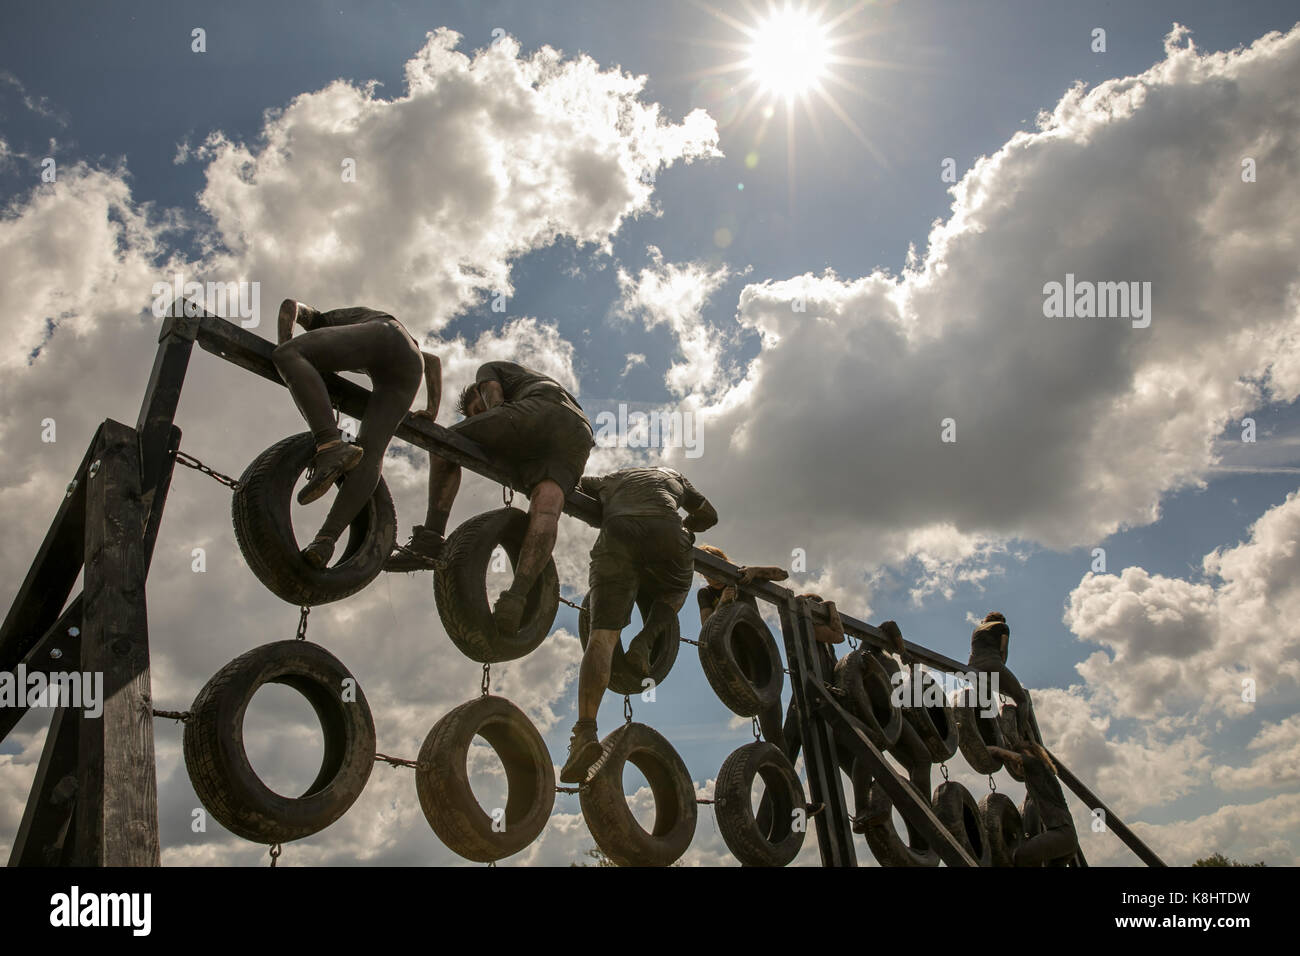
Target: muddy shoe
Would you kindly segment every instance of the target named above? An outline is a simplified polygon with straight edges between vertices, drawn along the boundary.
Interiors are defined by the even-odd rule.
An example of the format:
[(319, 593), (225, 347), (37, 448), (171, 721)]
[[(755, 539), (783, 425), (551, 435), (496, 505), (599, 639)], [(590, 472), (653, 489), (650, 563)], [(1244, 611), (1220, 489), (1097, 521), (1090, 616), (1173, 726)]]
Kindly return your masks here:
[(357, 466), (364, 455), (364, 451), (359, 445), (351, 444), (339, 440), (318, 449), (307, 471), (307, 483), (298, 494), (297, 500), (300, 505), (306, 505), (318, 499), (325, 494), (337, 479)]
[(321, 570), (327, 567), (335, 548), (335, 540), (322, 536), (317, 536), (301, 553), (303, 560), (314, 569)]
[(602, 748), (597, 735), (595, 720), (580, 720), (574, 726), (569, 747), (568, 758), (559, 775), (560, 782), (572, 784), (584, 782), (590, 768), (601, 756)]
[(503, 591), (498, 598), (493, 610), (493, 616), (498, 635), (502, 640), (510, 640), (517, 636), (522, 620), (526, 602), (525, 597), (509, 591)]
[(643, 630), (631, 640), (623, 657), (632, 671), (637, 677), (649, 677), (651, 670), (651, 650), (655, 640)]
[(445, 541), (443, 535), (422, 526), (415, 526), (407, 545), (396, 545), (392, 553), (383, 566), (385, 572), (409, 572), (429, 570), (441, 570), (445, 565), (442, 556)]

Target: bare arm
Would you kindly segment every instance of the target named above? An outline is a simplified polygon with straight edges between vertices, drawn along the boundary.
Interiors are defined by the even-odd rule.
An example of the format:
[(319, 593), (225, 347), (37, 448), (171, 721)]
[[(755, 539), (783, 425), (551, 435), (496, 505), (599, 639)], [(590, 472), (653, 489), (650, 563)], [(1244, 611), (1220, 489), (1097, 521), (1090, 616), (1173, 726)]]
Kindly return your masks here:
[(491, 380), (479, 382), (479, 393), (488, 409), (493, 408), (501, 404), (505, 401), (503, 387), (499, 382)]
[(986, 748), (990, 754), (1000, 760), (1007, 765), (1019, 776), (1024, 776), (1023, 763), (1020, 754), (995, 746), (987, 746)]
[(751, 583), (755, 581), (782, 581), (788, 578), (788, 572), (780, 567), (772, 566), (745, 566), (740, 568), (741, 576), (741, 583)]
[(716, 511), (707, 500), (702, 498), (700, 504), (692, 509), (683, 523), (686, 528), (693, 532), (702, 532), (716, 525), (719, 519)]
[(435, 420), (440, 406), (442, 377), (440, 359), (435, 355), (421, 351), (424, 364), (424, 373), (427, 395), (427, 405), (426, 409), (415, 411), (417, 416)]

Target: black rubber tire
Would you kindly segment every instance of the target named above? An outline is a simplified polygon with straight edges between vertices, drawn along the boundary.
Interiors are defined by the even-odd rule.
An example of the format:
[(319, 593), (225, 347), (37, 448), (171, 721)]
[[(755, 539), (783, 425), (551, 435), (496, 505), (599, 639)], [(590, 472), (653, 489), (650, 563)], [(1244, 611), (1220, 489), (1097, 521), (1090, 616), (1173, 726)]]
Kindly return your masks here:
[[(877, 861), (883, 867), (937, 867), (941, 861), (938, 852), (930, 847), (924, 837), (904, 820), (908, 838), (905, 843), (893, 824), (892, 816), (893, 804), (878, 780), (872, 783), (868, 798), (867, 823), (864, 835), (869, 848)], [(924, 799), (924, 792), (913, 783), (911, 784)]]
[(960, 750), (964, 758), (974, 771), (981, 774), (994, 774), (1003, 767), (1002, 762), (988, 751), (988, 746), (1006, 747), (997, 717), (981, 716), (978, 703), (967, 704), (962, 701), (963, 692), (959, 690), (950, 698), (957, 720)]
[(940, 821), (981, 867), (991, 866), (991, 850), (983, 819), (978, 805), (969, 790), (961, 784), (954, 781), (945, 781), (935, 790), (932, 800), (933, 811)]
[(1024, 842), (1024, 826), (1021, 814), (1012, 800), (1003, 793), (992, 792), (983, 797), (979, 803), (979, 811), (983, 820), (990, 852), (991, 865), (995, 867), (1012, 867), (1014, 851)]
[(903, 718), (916, 732), (933, 762), (944, 763), (958, 752), (960, 739), (956, 715), (941, 686), (930, 674), (922, 671), (922, 700), (934, 699), (934, 704), (914, 706), (910, 704), (902, 709)]
[(434, 573), (435, 603), (446, 632), (461, 652), (477, 663), (494, 663), (515, 660), (526, 656), (545, 640), (555, 619), (559, 603), (558, 575), (553, 559), (549, 558), (528, 594), (520, 629), (514, 638), (503, 640), (497, 634), (485, 582), (492, 555), (498, 544), (504, 549), (513, 567), (516, 563), (528, 523), (528, 514), (522, 510), (506, 507), (478, 515), (464, 522), (448, 537), (444, 549), (446, 569)]
[(869, 738), (880, 750), (888, 749), (897, 742), (902, 724), (902, 713), (894, 704), (890, 670), (873, 654), (861, 647), (837, 661), (834, 670), (835, 685), (845, 694), (842, 699), (852, 714), (862, 722)]
[[(501, 696), (483, 696), (454, 708), (432, 727), (417, 757), (416, 784), (421, 807), (434, 832), (447, 847), (464, 858), (478, 862), (494, 862), (524, 850), (542, 833), (550, 818), (555, 798), (555, 772), (549, 751), (536, 727), (516, 705)], [(483, 811), (469, 783), (467, 763), (470, 748), (477, 734), (491, 744), (505, 771), (508, 789), (503, 832), (494, 832), (492, 815)]]
[[(673, 615), (669, 633), (656, 640), (651, 652), (651, 670), (649, 678), (653, 680), (655, 688), (661, 685), (675, 663), (680, 647), (680, 623), (678, 617)], [(633, 672), (626, 660), (622, 641), (614, 647), (608, 690), (621, 695), (635, 695), (643, 693), (647, 688), (641, 683), (644, 679)], [(579, 613), (578, 628), (581, 645), (585, 652), (590, 636), (589, 593), (584, 598)], [(636, 603), (644, 622), (652, 603), (638, 596)]]
[(735, 601), (713, 612), (701, 630), (698, 651), (705, 676), (722, 703), (739, 716), (752, 717), (780, 702), (784, 682), (784, 665), (774, 637), (756, 609), (742, 601)]
[(240, 478), (240, 484), (232, 496), (232, 520), (238, 545), (251, 571), (272, 593), (291, 604), (315, 606), (343, 599), (363, 589), (382, 572), (383, 564), (392, 551), (396, 538), (396, 516), (391, 496), (382, 476), (369, 500), (349, 526), (345, 540), (332, 566), (317, 570), (304, 561), (292, 526), (291, 509), (295, 484), (315, 454), (315, 442), (311, 433), (301, 433), (281, 440), (256, 457)]
[[(629, 723), (611, 733), (601, 742), (608, 752), (594, 778), (580, 790), (580, 803), (585, 820), (597, 845), (611, 861), (621, 866), (670, 866), (686, 852), (694, 836), (698, 817), (694, 785), (684, 762), (665, 738), (643, 723)], [(628, 760), (641, 770), (653, 792), (656, 810), (653, 833), (644, 830), (633, 815), (623, 791), (623, 770)]]
[[(1004, 741), (1004, 746), (1010, 750), (1017, 750), (1022, 740), (1019, 729), (1017, 707), (1014, 703), (1008, 703), (1003, 705), (999, 714), (999, 724)], [(1003, 764), (1007, 772), (1015, 781), (1024, 782), (1024, 773), (1017, 772), (1011, 764)]]
[[(716, 781), (714, 794), (716, 822), (726, 845), (743, 866), (784, 867), (794, 860), (803, 845), (805, 832), (793, 826), (795, 809), (802, 810), (806, 807), (805, 791), (792, 763), (775, 745), (763, 740), (741, 746), (725, 759)], [(760, 777), (773, 804), (770, 816), (769, 832), (764, 833), (756, 822), (751, 800), (752, 786), (756, 776)]]
[[(286, 843), (320, 832), (341, 817), (362, 793), (374, 765), (375, 735), (371, 713), (361, 689), (341, 662), (321, 646), (306, 641), (286, 640), (256, 647), (224, 666), (202, 689), (192, 703), (183, 736), (184, 761), (197, 796), (212, 816), (228, 830), (245, 839), (262, 844)], [(325, 757), (317, 777), (302, 796), (293, 799), (273, 792), (259, 779), (249, 763), (242, 738), (245, 710), (257, 690), (266, 683), (284, 684), (300, 692), (311, 704), (321, 723)], [(355, 702), (343, 701), (343, 681), (354, 680)]]

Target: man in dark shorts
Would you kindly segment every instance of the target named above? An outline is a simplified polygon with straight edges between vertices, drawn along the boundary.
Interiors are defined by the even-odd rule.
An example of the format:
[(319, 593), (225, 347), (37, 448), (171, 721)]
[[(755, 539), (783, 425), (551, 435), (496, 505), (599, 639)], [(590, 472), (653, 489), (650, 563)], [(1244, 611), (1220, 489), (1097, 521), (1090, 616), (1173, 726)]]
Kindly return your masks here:
[(1036, 807), (1043, 831), (1029, 839), (1015, 850), (1012, 865), (1019, 867), (1035, 867), (1060, 861), (1073, 855), (1078, 849), (1078, 836), (1050, 755), (1038, 744), (1025, 739), (1016, 751), (995, 747), (988, 747), (990, 753), (1010, 766), (1024, 779), (1028, 796)]
[[(528, 592), (550, 556), (555, 543), (558, 522), (567, 494), (576, 487), (595, 441), (590, 423), (574, 396), (552, 378), (513, 362), (495, 361), (480, 366), (474, 382), (462, 391), (457, 408), (466, 418), (449, 429), (478, 444), (495, 461), (508, 468), (513, 482), (529, 496), (529, 521), (510, 589), (500, 594), (493, 611), (498, 633), (511, 636), (518, 631)], [(413, 571), (437, 568), (443, 547), (446, 524), (461, 481), (461, 467), (431, 453), (427, 516), (424, 524), (415, 526), (409, 544), (397, 547), (384, 568), (389, 571)]]
[[(1033, 730), (1032, 707), (1029, 695), (1006, 665), (1009, 645), (1009, 628), (1004, 615), (999, 612), (989, 612), (972, 633), (968, 666), (975, 674), (997, 675), (998, 691), (1012, 698), (1017, 706), (1017, 721), (1021, 736), (1028, 740), (1036, 739)], [(980, 707), (993, 702), (978, 701)]]
[[(668, 468), (631, 468), (602, 477), (583, 477), (578, 488), (602, 502), (601, 531), (592, 549), (589, 575), (591, 631), (579, 674), (578, 701), (579, 718), (573, 729), (567, 761), (560, 773), (561, 782), (580, 783), (601, 754), (595, 719), (610, 677), (613, 652), (622, 631), (630, 621), (632, 608), (639, 594), (651, 602), (641, 634), (629, 646), (626, 657), (634, 672), (646, 675), (649, 671), (649, 655), (656, 637), (678, 612), (690, 590), (694, 572), (692, 548), (695, 532), (709, 529), (719, 520), (713, 506), (680, 473)], [(679, 508), (688, 512), (684, 522), (678, 515)]]
[[(407, 413), (423, 376), (428, 389), (428, 408), (414, 414), (434, 420), (441, 395), (441, 367), (437, 356), (422, 352), (407, 330), (392, 315), (369, 308), (343, 308), (323, 313), (288, 298), (281, 305), (278, 316), (277, 342), (271, 358), (315, 437), (317, 451), (308, 469), (308, 481), (297, 497), (301, 505), (322, 497), (342, 475), (342, 485), (320, 531), (302, 553), (303, 560), (316, 569), (327, 567), (339, 536), (366, 504), (379, 481), (385, 451), (397, 427)], [(372, 391), (359, 425), (356, 444), (344, 443), (322, 373), (343, 371), (365, 372), (372, 381)], [(295, 323), (307, 331), (293, 338)]]

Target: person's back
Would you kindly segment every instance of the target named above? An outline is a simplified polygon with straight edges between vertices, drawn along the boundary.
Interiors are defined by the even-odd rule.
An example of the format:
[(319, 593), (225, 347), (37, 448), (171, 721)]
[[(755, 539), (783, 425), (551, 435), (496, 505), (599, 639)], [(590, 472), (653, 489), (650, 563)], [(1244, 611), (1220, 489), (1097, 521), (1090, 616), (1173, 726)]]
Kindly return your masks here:
[(677, 517), (678, 509), (693, 511), (705, 500), (683, 475), (668, 467), (624, 469), (602, 477), (582, 479), (579, 486), (582, 491), (600, 499), (602, 506), (602, 521), (623, 517)]

